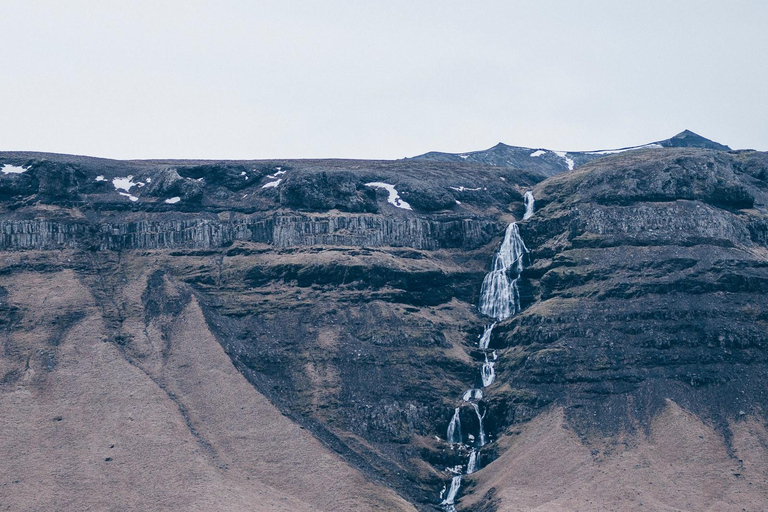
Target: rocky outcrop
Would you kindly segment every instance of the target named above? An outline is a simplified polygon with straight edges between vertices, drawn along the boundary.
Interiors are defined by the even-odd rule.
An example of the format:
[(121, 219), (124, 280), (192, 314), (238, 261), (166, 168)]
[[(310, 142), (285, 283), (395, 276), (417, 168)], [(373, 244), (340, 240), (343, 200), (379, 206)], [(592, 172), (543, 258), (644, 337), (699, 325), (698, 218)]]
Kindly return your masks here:
[(486, 244), (498, 234), (503, 225), (494, 220), (456, 219), (429, 220), (421, 218), (387, 217), (369, 215), (323, 216), (317, 217), (290, 215), (238, 219), (227, 222), (189, 217), (178, 219), (157, 220), (151, 219), (126, 223), (110, 222), (94, 225), (81, 221), (51, 221), (42, 219), (9, 221), (0, 221), (0, 248), (7, 250), (74, 248), (97, 248), (101, 250), (168, 249), (188, 248), (213, 249), (224, 247), (237, 240), (269, 244), (279, 247), (308, 246), (355, 246), (378, 247), (387, 246), (431, 250), (446, 248), (474, 249)]

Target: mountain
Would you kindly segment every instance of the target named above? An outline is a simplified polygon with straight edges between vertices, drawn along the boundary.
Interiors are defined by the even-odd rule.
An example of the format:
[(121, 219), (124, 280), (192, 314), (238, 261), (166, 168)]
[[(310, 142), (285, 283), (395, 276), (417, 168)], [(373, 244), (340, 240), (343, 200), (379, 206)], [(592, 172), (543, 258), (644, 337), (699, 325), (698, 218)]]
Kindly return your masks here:
[(533, 171), (467, 162), (315, 160), (253, 161), (122, 161), (37, 153), (0, 152), (0, 390), (0, 501), (6, 510), (447, 510), (472, 511), (587, 510), (762, 510), (768, 506), (768, 394), (768, 312), (763, 304), (768, 290), (768, 153), (687, 147), (662, 147), (607, 155), (550, 178)]
[(458, 162), (463, 161), (501, 167), (507, 167), (535, 171), (547, 176), (551, 176), (577, 168), (587, 163), (608, 155), (637, 150), (663, 147), (667, 148), (682, 147), (690, 147), (724, 151), (730, 151), (729, 147), (712, 141), (687, 130), (680, 133), (671, 138), (643, 145), (610, 150), (584, 151), (557, 151), (541, 148), (530, 148), (511, 146), (501, 143), (486, 150), (458, 154), (437, 152), (431, 152), (413, 157), (413, 159), (446, 162)]

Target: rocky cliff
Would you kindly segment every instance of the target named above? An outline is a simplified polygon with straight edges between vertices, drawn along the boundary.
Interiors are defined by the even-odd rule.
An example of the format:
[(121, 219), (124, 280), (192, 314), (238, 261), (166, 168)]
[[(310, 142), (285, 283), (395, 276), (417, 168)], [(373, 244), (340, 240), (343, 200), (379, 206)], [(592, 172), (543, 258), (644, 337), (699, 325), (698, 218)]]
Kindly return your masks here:
[[(207, 489), (186, 498), (179, 510), (200, 507), (227, 488), (247, 507), (255, 485), (270, 485), (270, 500), (297, 499), (294, 509), (348, 510), (439, 509), (440, 492), (470, 448), (451, 449), (445, 435), (458, 405), (464, 443), (476, 445), (481, 411), (488, 443), (478, 450), (478, 470), (467, 476), (456, 498), (458, 510), (598, 509), (598, 505), (631, 510), (644, 506), (619, 492), (591, 495), (582, 492), (552, 450), (567, 448), (591, 480), (618, 456), (649, 457), (659, 451), (661, 432), (677, 431), (664, 446), (678, 446), (681, 455), (666, 463), (683, 475), (693, 464), (687, 458), (700, 434), (718, 454), (712, 470), (694, 485), (736, 481), (745, 503), (761, 505), (768, 489), (758, 454), (765, 424), (768, 321), (763, 304), (768, 286), (768, 157), (765, 153), (661, 147), (608, 155), (557, 177), (466, 162), (397, 161), (121, 162), (57, 155), (0, 153), (0, 305), (3, 349), (0, 368), (4, 412), (19, 402), (38, 409), (38, 416), (14, 415), (4, 424), (2, 452), (24, 476), (16, 485), (8, 472), (3, 496), (36, 510), (34, 479), (55, 472), (36, 459), (34, 472), (20, 455), (21, 431), (87, 411), (93, 425), (125, 424), (120, 412), (102, 409), (104, 399), (72, 391), (82, 378), (110, 390), (132, 386), (80, 361), (86, 330), (124, 371), (135, 371), (179, 433), (173, 458), (180, 473), (204, 463)], [(496, 351), (496, 381), (485, 389), (477, 411), (460, 397), (469, 388), (481, 388), (479, 338), (490, 321), (476, 310), (481, 285), (508, 224), (515, 219), (529, 252), (518, 283), (522, 311), (494, 327), (489, 348)], [(735, 487), (724, 484), (722, 492), (691, 505), (680, 504), (668, 488), (650, 509), (736, 507)], [(328, 482), (292, 456), (303, 443), (330, 468)], [(49, 486), (62, 504), (76, 494), (76, 484), (62, 481)], [(152, 487), (170, 501), (178, 482), (158, 475)], [(630, 479), (621, 482), (646, 493), (649, 484), (629, 464)], [(336, 507), (323, 494), (331, 480), (354, 483), (338, 487)], [(534, 191), (536, 213), (523, 221), (525, 191)], [(56, 454), (80, 453), (86, 448), (65, 437)], [(143, 401), (121, 393), (117, 409), (127, 411)], [(284, 417), (260, 424), (266, 402)], [(268, 476), (271, 463), (286, 479), (299, 478), (294, 486)], [(571, 489), (570, 502), (559, 502), (558, 487)], [(141, 509), (140, 500), (126, 496), (125, 508)], [(216, 360), (210, 340), (228, 357)], [(226, 401), (217, 403), (220, 386), (227, 387)], [(77, 466), (102, 474), (85, 459)], [(64, 393), (78, 395), (76, 409)], [(104, 485), (122, 485), (119, 474)], [(531, 478), (517, 478), (524, 467)]]

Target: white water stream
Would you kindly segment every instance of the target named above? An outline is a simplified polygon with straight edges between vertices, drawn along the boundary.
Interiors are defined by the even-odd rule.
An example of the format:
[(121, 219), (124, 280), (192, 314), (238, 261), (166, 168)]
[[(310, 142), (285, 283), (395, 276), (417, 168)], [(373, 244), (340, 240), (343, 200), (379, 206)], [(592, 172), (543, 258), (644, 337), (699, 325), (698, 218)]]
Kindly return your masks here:
[[(517, 281), (524, 268), (524, 257), (529, 252), (520, 236), (517, 224), (513, 222), (507, 227), (504, 239), (494, 257), (492, 269), (485, 277), (482, 284), (478, 310), (483, 314), (497, 321), (486, 325), (477, 345), (483, 351), (484, 361), (481, 370), (481, 377), (483, 389), (491, 386), (495, 380), (495, 362), (497, 358), (496, 351), (492, 351), (492, 361), (488, 356), (492, 333), (498, 321), (502, 321), (519, 312), (521, 308)], [(484, 394), (482, 390), (473, 388), (464, 392), (462, 399), (473, 407), (478, 419), (478, 436), (468, 435), (469, 443), (476, 445), (470, 451), (467, 463), (466, 474), (472, 474), (479, 469), (479, 449), (488, 443), (484, 427), (485, 412), (481, 415), (479, 406), (477, 402), (483, 400)], [(444, 488), (440, 494), (442, 509), (446, 512), (456, 512), (455, 501), (461, 486), (462, 474), (455, 474), (462, 466), (456, 466), (449, 489)], [(457, 407), (447, 429), (446, 440), (452, 445), (463, 445), (460, 415), (461, 407)], [(533, 215), (535, 201), (532, 192), (526, 192), (524, 196), (525, 208), (524, 221)]]

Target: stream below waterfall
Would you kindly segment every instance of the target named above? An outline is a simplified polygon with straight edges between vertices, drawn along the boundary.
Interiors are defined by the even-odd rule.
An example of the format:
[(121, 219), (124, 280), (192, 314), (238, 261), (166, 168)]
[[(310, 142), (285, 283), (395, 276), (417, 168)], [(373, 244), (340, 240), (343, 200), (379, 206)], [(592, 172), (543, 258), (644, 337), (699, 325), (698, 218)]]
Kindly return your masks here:
[[(528, 251), (521, 237), (516, 223), (512, 222), (506, 229), (504, 240), (494, 256), (492, 269), (483, 279), (478, 307), (480, 313), (493, 319), (492, 323), (486, 325), (478, 343), (479, 349), (483, 352), (484, 360), (480, 372), (480, 381), (484, 389), (491, 386), (495, 380), (495, 363), (497, 359), (496, 350), (491, 351), (489, 359), (489, 349), (493, 330), (498, 323), (519, 312), (521, 308), (517, 281), (524, 268), (524, 258)], [(478, 423), (477, 436), (467, 433), (468, 444), (464, 442), (461, 424), (461, 405), (456, 407), (446, 433), (446, 440), (454, 450), (470, 449), (464, 474), (472, 474), (480, 469), (480, 449), (490, 442), (484, 428), (484, 420), (488, 409), (481, 410), (480, 402), (485, 397), (482, 389), (470, 388), (461, 397), (462, 401), (470, 404), (475, 412)], [(444, 486), (440, 494), (440, 504), (445, 512), (455, 512), (455, 501), (461, 487), (463, 466), (457, 466), (448, 470), (454, 474), (449, 485)], [(534, 214), (534, 195), (529, 191), (524, 194), (525, 209), (524, 220), (529, 218)]]

